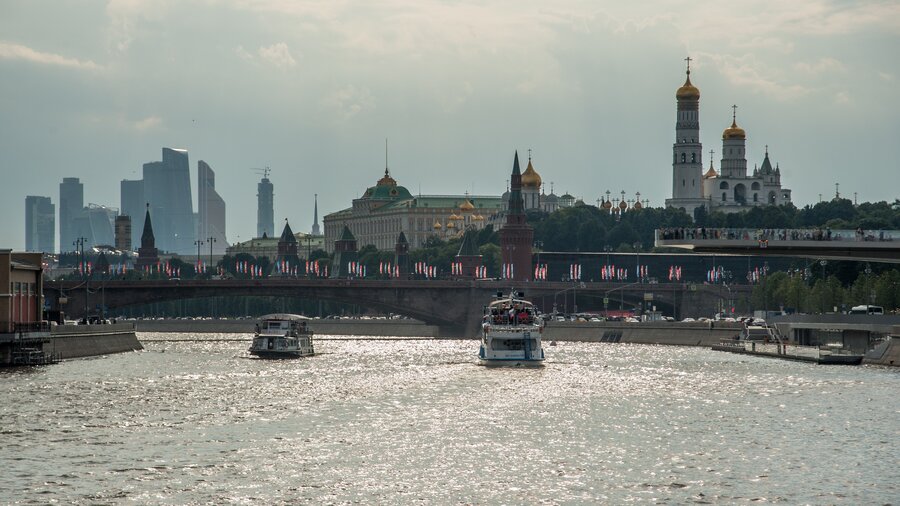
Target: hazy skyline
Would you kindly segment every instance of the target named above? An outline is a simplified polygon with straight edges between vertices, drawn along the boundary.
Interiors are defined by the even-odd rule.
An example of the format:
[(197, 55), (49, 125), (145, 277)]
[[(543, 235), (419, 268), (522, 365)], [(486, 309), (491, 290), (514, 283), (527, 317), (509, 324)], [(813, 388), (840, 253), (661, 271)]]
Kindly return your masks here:
[(737, 121), (747, 132), (748, 167), (761, 163), (766, 145), (798, 207), (831, 197), (838, 182), (843, 195), (865, 202), (900, 199), (900, 58), (900, 5), (896, 2), (764, 1), (741, 4), (656, 1), (604, 6), (588, 1), (545, 2), (497, 1), (483, 3), (249, 0), (41, 2), (0, 0), (0, 150), (6, 183), (0, 191), (7, 219), (0, 225), (1, 247), (24, 248), (25, 195), (50, 196), (58, 207), (62, 177), (81, 177), (87, 202), (118, 207), (120, 180), (141, 178), (142, 163), (159, 160), (162, 146), (189, 150), (192, 192), (196, 201), (197, 160), (205, 160), (216, 173), (216, 189), (227, 204), (228, 241), (246, 240), (256, 232), (256, 167), (271, 167), (277, 229), (287, 216), (295, 232), (310, 230), (315, 192), (319, 194), (320, 217), (346, 207), (384, 173), (384, 138), (389, 138), (391, 174), (414, 194), (463, 193), (498, 194), (504, 191), (516, 148), (524, 158), (533, 149), (535, 169), (558, 193), (569, 192), (592, 203), (606, 191), (639, 192), (657, 207), (671, 194), (671, 153), (675, 122), (675, 91), (684, 81), (684, 57), (692, 56), (692, 82), (701, 90), (700, 117), (705, 169), (713, 149), (718, 169), (722, 130), (731, 124), (732, 104), (738, 104)]

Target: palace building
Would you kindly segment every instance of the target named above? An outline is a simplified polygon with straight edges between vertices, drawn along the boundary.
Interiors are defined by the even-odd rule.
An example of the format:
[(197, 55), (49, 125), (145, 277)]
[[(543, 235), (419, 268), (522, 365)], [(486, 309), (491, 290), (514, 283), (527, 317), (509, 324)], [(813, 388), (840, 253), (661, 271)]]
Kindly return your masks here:
[(666, 200), (666, 206), (681, 208), (691, 215), (700, 207), (705, 207), (708, 211), (739, 212), (755, 206), (778, 205), (791, 203), (791, 190), (782, 187), (780, 167), (771, 165), (767, 146), (762, 165), (748, 175), (746, 155), (746, 132), (736, 124), (736, 112), (737, 106), (733, 106), (733, 123), (722, 132), (723, 145), (719, 171), (715, 171), (711, 159), (709, 169), (703, 174), (702, 146), (700, 142), (699, 111), (700, 90), (690, 80), (690, 58), (686, 58), (688, 62), (686, 82), (676, 91), (677, 108), (676, 137), (673, 147), (673, 165), (672, 198)]
[(490, 222), (496, 221), (502, 209), (501, 196), (451, 195), (413, 195), (393, 178), (386, 166), (383, 176), (374, 186), (367, 188), (361, 197), (353, 200), (351, 207), (327, 215), (323, 217), (325, 244), (325, 250), (330, 253), (335, 251), (335, 241), (339, 240), (346, 225), (360, 246), (373, 245), (380, 251), (394, 251), (400, 232), (404, 233), (410, 249), (422, 247), (430, 236), (445, 238), (461, 236), (468, 229), (480, 230)]

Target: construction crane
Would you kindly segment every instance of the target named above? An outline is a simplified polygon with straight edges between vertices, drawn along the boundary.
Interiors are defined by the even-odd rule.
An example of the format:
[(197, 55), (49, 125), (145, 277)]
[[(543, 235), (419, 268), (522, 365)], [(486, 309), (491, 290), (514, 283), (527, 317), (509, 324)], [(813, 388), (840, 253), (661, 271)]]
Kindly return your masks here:
[(263, 175), (263, 179), (268, 179), (268, 175), (271, 173), (271, 169), (267, 166), (264, 168), (251, 168), (250, 170), (254, 171), (255, 173)]

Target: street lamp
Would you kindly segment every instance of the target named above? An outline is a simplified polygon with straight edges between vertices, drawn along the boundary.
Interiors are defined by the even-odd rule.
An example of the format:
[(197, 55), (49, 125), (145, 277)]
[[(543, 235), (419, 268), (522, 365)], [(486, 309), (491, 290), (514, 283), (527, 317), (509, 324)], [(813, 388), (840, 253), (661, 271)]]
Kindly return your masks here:
[(210, 268), (212, 266), (213, 258), (213, 244), (217, 241), (215, 237), (211, 236), (207, 238), (207, 243), (208, 241), (210, 251), (209, 256), (209, 264)]
[(82, 275), (84, 283), (85, 292), (84, 297), (84, 323), (88, 324), (88, 298), (89, 292), (88, 288), (89, 280), (87, 269), (87, 262), (85, 256), (84, 249), (85, 243), (87, 239), (83, 237), (78, 237), (73, 243), (76, 253), (80, 250), (81, 265)]
[(866, 275), (866, 294), (869, 299), (869, 304), (874, 304), (874, 294), (870, 284), (870, 275), (872, 272), (871, 266), (867, 263), (864, 271)]
[(200, 250), (201, 246), (206, 243), (203, 241), (198, 239), (194, 241), (194, 244), (197, 245), (197, 260), (195, 268), (195, 275), (199, 277), (200, 271), (200, 262), (201, 254)]

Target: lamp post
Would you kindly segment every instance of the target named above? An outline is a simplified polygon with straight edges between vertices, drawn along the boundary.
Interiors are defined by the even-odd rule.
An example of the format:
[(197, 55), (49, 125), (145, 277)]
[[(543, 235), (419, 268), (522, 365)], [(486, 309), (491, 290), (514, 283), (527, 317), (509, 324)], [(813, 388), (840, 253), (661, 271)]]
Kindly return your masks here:
[(866, 296), (869, 300), (868, 304), (874, 304), (874, 294), (872, 289), (871, 291), (870, 279), (870, 275), (872, 272), (871, 266), (867, 263), (864, 271), (866, 275)]
[(210, 254), (209, 252), (209, 266), (212, 266), (213, 258), (213, 244), (217, 241), (215, 237), (210, 236), (210, 237), (206, 238), (209, 245)]
[(201, 246), (206, 243), (203, 241), (198, 239), (193, 242), (197, 247), (197, 261), (195, 267), (195, 276), (199, 276), (200, 272), (200, 262), (201, 254), (200, 250)]
[(87, 262), (85, 256), (84, 249), (86, 238), (82, 237), (78, 237), (73, 243), (76, 253), (78, 253), (80, 247), (80, 255), (82, 271), (82, 275), (84, 283), (85, 292), (84, 297), (84, 323), (88, 324), (88, 300), (89, 292), (88, 287), (89, 279), (87, 269)]

